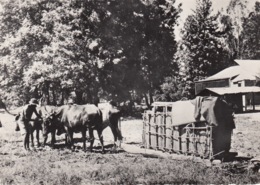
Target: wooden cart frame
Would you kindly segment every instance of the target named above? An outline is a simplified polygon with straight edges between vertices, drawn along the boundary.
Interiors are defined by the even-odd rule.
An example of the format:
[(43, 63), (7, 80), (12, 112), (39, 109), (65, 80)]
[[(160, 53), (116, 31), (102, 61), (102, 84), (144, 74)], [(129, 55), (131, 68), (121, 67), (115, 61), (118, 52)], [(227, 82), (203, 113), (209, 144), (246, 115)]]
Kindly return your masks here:
[(206, 121), (189, 123), (182, 125), (176, 126), (172, 125), (172, 114), (169, 112), (167, 112), (167, 106), (163, 112), (145, 111), (143, 115), (143, 130), (142, 143), (144, 148), (151, 149), (160, 150), (166, 152), (198, 156), (203, 158), (213, 159), (212, 140), (212, 133), (213, 127), (208, 125)]

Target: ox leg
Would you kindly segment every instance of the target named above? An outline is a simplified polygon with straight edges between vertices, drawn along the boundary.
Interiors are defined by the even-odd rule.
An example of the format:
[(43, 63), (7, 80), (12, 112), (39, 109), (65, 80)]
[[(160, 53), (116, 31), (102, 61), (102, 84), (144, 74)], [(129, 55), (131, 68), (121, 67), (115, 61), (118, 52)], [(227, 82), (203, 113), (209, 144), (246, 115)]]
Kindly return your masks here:
[(74, 142), (73, 135), (73, 131), (70, 132), (71, 141), (71, 145), (73, 148), (74, 150)]
[(121, 131), (118, 127), (116, 128), (117, 134), (117, 138), (119, 141), (119, 146), (121, 149), (121, 143), (123, 139)]
[(102, 129), (98, 130), (97, 130), (100, 141), (102, 149), (102, 153), (106, 152), (104, 150), (104, 144), (103, 140)]
[(118, 134), (119, 135), (117, 135), (119, 140), (122, 140), (123, 138), (121, 131), (118, 127), (116, 129)]
[(82, 131), (83, 147), (83, 151), (86, 151), (86, 131), (84, 128)]
[(92, 128), (89, 128), (89, 132), (90, 142), (90, 152), (94, 151), (93, 150), (94, 137), (93, 130)]
[(116, 150), (117, 134), (117, 132), (115, 128), (113, 127), (111, 127), (111, 130), (113, 134), (114, 138), (114, 143), (113, 150)]
[(72, 138), (71, 137), (70, 132), (69, 134), (69, 129), (67, 128), (65, 128), (66, 134), (65, 133), (66, 137), (65, 139), (66, 139), (65, 143), (66, 142), (68, 148), (70, 148)]
[(43, 146), (45, 146), (47, 142), (48, 136), (47, 134), (43, 136), (44, 140), (43, 142)]
[(25, 134), (24, 142), (24, 146), (25, 150), (29, 150), (30, 149), (29, 146), (29, 140), (30, 134), (31, 133), (27, 132)]
[(112, 126), (111, 128), (114, 138), (114, 146), (113, 150), (116, 150), (116, 146), (117, 148), (116, 144), (117, 140), (122, 140), (122, 136), (120, 130), (119, 131), (118, 127)]
[(51, 147), (54, 148), (54, 145), (56, 141), (55, 134), (56, 130), (53, 130), (51, 133)]
[(34, 147), (34, 140), (33, 131), (34, 130), (30, 131), (31, 141), (31, 147)]
[(68, 137), (66, 132), (65, 137), (65, 145), (68, 145)]
[(40, 147), (40, 143), (39, 134), (40, 130), (37, 129), (36, 132), (36, 137), (37, 143), (37, 147)]
[(68, 145), (70, 149), (73, 147), (73, 131), (72, 130), (68, 130), (67, 134), (68, 140)]

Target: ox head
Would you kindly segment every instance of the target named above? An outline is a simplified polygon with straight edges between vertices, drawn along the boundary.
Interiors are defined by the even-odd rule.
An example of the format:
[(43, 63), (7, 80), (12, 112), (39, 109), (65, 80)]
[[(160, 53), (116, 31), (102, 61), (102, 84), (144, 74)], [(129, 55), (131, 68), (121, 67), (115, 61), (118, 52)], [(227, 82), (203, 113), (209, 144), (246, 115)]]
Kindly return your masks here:
[(47, 136), (48, 133), (52, 132), (53, 126), (54, 128), (54, 123), (56, 120), (56, 115), (57, 114), (53, 113), (47, 116), (43, 119), (43, 130), (42, 130), (44, 138), (46, 136)]

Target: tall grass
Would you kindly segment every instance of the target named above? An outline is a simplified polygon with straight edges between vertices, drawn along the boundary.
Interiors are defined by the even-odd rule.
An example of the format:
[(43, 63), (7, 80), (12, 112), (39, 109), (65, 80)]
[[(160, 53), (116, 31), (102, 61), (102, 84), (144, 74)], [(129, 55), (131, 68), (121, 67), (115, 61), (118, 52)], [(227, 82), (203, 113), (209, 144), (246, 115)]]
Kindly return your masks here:
[(260, 182), (260, 175), (247, 170), (240, 172), (232, 170), (233, 166), (228, 164), (217, 166), (208, 167), (202, 163), (197, 163), (191, 160), (185, 161), (178, 161), (166, 159), (145, 158), (140, 155), (130, 155), (126, 153), (112, 154), (87, 153), (81, 152), (75, 152), (52, 150), (54, 151), (45, 151), (31, 152), (26, 154), (18, 151), (12, 154), (2, 155), (0, 161), (0, 179), (2, 184), (40, 184), (44, 185), (79, 184), (210, 184), (228, 184), (232, 183), (237, 184), (254, 184)]

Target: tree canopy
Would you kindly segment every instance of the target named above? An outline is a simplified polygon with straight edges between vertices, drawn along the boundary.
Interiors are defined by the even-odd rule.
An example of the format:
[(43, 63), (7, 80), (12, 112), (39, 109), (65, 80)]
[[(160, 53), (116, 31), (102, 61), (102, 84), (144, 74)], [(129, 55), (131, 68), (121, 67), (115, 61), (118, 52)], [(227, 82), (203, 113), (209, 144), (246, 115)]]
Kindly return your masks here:
[(194, 97), (194, 82), (214, 74), (231, 65), (234, 59), (259, 59), (259, 1), (255, 5), (255, 10), (248, 9), (246, 0), (231, 0), (225, 12), (213, 12), (212, 0), (198, 0), (192, 14), (188, 16), (181, 31), (182, 37), (180, 41), (176, 42), (174, 33), (181, 11), (181, 4), (177, 6), (175, 0), (72, 0), (68, 1), (58, 0), (37, 0), (33, 1), (25, 0), (2, 0), (0, 12), (0, 86), (1, 98), (10, 103), (16, 105), (24, 104), (32, 97), (38, 98), (42, 97), (47, 104), (65, 104), (68, 99), (73, 99), (77, 104), (92, 103), (101, 98), (120, 102), (133, 101), (140, 101), (144, 98), (149, 107), (154, 99), (165, 101), (175, 101), (185, 97), (190, 98)]
[(26, 101), (33, 96), (37, 98), (44, 96), (48, 104), (63, 104), (74, 91), (76, 103), (92, 102), (97, 98), (116, 99), (122, 101), (132, 99), (134, 94), (140, 98), (148, 94), (153, 95), (155, 89), (160, 87), (164, 77), (170, 74), (176, 67), (173, 61), (173, 57), (176, 50), (176, 44), (173, 32), (181, 9), (174, 6), (175, 1), (157, 0), (144, 2), (140, 0), (123, 1), (119, 0), (107, 1), (95, 1), (73, 0), (69, 1), (55, 0), (40, 0), (34, 1), (22, 0), (18, 3), (14, 0), (9, 1), (5, 0), (2, 5), (3, 9), (0, 14), (1, 29), (0, 33), (1, 37), (0, 52), (1, 60), (1, 89), (3, 97), (12, 101), (17, 100), (17, 104), (21, 100)]

